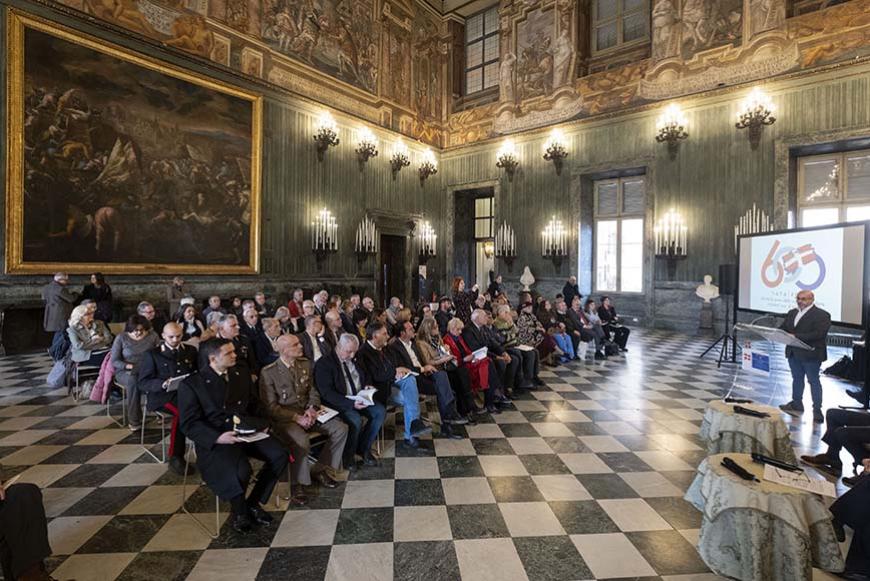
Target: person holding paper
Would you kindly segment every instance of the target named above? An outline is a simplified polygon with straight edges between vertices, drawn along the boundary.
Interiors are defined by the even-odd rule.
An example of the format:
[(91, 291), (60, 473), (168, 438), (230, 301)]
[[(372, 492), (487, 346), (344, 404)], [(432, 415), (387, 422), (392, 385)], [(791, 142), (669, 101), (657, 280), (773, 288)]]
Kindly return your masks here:
[[(276, 341), (279, 359), (262, 369), (259, 384), (260, 401), (265, 408), (276, 436), (288, 444), (295, 461), (291, 466), (292, 482), (298, 487), (312, 485), (312, 476), (325, 488), (335, 488), (337, 484), (324, 468), (328, 467), (335, 471), (340, 471), (342, 455), (348, 435), (347, 426), (337, 417), (320, 424), (317, 420), (321, 399), (319, 393), (313, 386), (310, 362), (303, 355), (300, 339), (293, 335), (282, 335)], [(317, 463), (313, 469), (307, 460), (310, 450), (309, 434), (322, 434), (328, 437), (328, 442), (322, 449)], [(293, 496), (304, 496), (304, 492), (300, 490)]]
[(519, 384), (515, 388), (529, 390), (545, 384), (539, 377), (539, 371), (540, 367), (537, 350), (521, 344), (519, 340), (518, 329), (514, 321), (510, 305), (498, 305), (495, 310), (496, 316), (494, 326), (504, 349), (514, 359), (520, 360), (521, 364), (517, 366), (517, 380)]
[(385, 350), (389, 337), (386, 325), (380, 322), (371, 322), (366, 329), (366, 342), (360, 349), (357, 359), (364, 369), (372, 384), (377, 390), (374, 399), (385, 406), (388, 400), (403, 408), (404, 426), (404, 437), (407, 445), (413, 448), (419, 447), (419, 436), (430, 433), (431, 429), (420, 420), (419, 396), (416, 378), (411, 374), (411, 370), (402, 366), (396, 367), (386, 355)]
[[(243, 441), (236, 432), (234, 419), (239, 418), (246, 427), (261, 430), (268, 429), (268, 420), (257, 416), (257, 397), (248, 368), (237, 369), (235, 346), (230, 339), (215, 338), (201, 343), (199, 351), (202, 364), (198, 373), (186, 378), (179, 389), (179, 406), (182, 430), (196, 445), (197, 465), (206, 483), (220, 499), (231, 503), (231, 526), (240, 533), (249, 533), (254, 523), (266, 525), (274, 520), (260, 505), (267, 503), (279, 478), (285, 472), (289, 460), (287, 451), (272, 437), (250, 442)], [(264, 463), (246, 500), (245, 494), (252, 476), (252, 470), (249, 458), (257, 458)]]
[(30, 483), (14, 484), (14, 478), (11, 484), (0, 483), (0, 562), (5, 579), (21, 581), (50, 581), (54, 579), (47, 573), (44, 562), (52, 553), (48, 538), (47, 523), (41, 492), (38, 486)]
[[(378, 463), (370, 451), (385, 420), (386, 411), (383, 405), (376, 402), (372, 405), (367, 406), (362, 402), (348, 399), (371, 385), (364, 369), (355, 363), (354, 358), (359, 348), (359, 340), (354, 334), (346, 333), (339, 338), (334, 351), (322, 357), (314, 366), (314, 383), (322, 401), (340, 414), (341, 420), (347, 425), (348, 431), (343, 457), (343, 466), (351, 471), (356, 468), (355, 454), (359, 454), (365, 466), (374, 466)], [(368, 420), (363, 429), (363, 418)]]
[(495, 389), (494, 404), (509, 403), (506, 392), (513, 388), (520, 362), (509, 355), (502, 347), (494, 332), (489, 330), (490, 317), (488, 313), (481, 309), (475, 309), (471, 314), (471, 323), (464, 328), (462, 335), (469, 348), (474, 352), (486, 346), (489, 358), (498, 373), (490, 374), (491, 387)]
[(790, 310), (780, 328), (810, 346), (810, 350), (802, 349), (791, 346), (786, 346), (785, 354), (788, 361), (792, 377), (792, 400), (780, 406), (783, 411), (795, 416), (802, 414), (804, 410), (802, 399), (805, 387), (805, 376), (810, 385), (813, 407), (813, 423), (824, 423), (824, 417), (821, 410), (822, 398), (822, 388), (819, 376), (821, 363), (827, 359), (826, 338), (831, 325), (831, 315), (826, 311), (814, 305), (814, 292), (803, 290), (797, 294), (797, 308)]
[[(139, 365), (139, 389), (147, 395), (147, 410), (153, 412), (158, 410), (167, 411), (173, 415), (173, 419), (170, 432), (169, 467), (175, 473), (183, 476), (185, 465), (184, 457), (186, 446), (185, 435), (179, 424), (178, 399), (178, 379), (174, 379), (197, 372), (197, 349), (182, 342), (184, 331), (179, 323), (167, 323), (162, 330), (162, 343), (145, 354)], [(193, 471), (193, 465), (188, 470)]]

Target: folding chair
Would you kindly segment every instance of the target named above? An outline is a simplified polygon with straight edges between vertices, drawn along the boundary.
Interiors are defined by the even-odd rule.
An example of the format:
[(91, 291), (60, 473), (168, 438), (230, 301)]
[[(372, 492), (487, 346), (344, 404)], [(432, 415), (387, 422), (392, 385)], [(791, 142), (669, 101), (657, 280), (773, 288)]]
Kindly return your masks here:
[(160, 437), (161, 451), (161, 457), (159, 458), (151, 451), (149, 447), (145, 445), (145, 428), (148, 416), (147, 405), (147, 393), (142, 408), (142, 417), (143, 419), (141, 427), (140, 444), (145, 452), (160, 464), (166, 463), (167, 444), (166, 446), (166, 421), (174, 416), (170, 413), (158, 410), (150, 412), (160, 420), (161, 438)]
[(317, 459), (315, 455), (315, 451), (328, 442), (328, 436), (324, 434), (316, 433), (309, 435), (309, 453), (307, 457), (303, 459), (297, 460), (292, 454), (288, 454), (289, 460), (287, 468), (287, 491), (286, 496), (282, 496), (277, 491), (275, 495), (275, 505), (277, 509), (281, 510), (281, 500), (287, 501), (289, 508), (289, 503), (292, 498), (292, 483), (290, 465), (298, 461), (306, 461), (316, 463)]
[[(194, 443), (189, 440), (185, 457), (185, 467), (181, 493), (182, 507), (182, 511), (190, 517), (200, 529), (213, 539), (217, 539), (220, 535), (221, 526), (220, 519), (220, 498), (215, 494), (215, 526), (213, 531), (194, 514), (189, 511), (187, 507), (186, 487), (188, 476), (190, 461), (190, 457), (194, 450)], [(203, 481), (202, 485), (207, 487)]]
[(115, 380), (113, 380), (113, 386), (118, 387), (121, 392), (122, 399), (121, 400), (122, 412), (120, 421), (111, 414), (111, 394), (108, 394), (106, 398), (106, 413), (107, 417), (113, 420), (120, 427), (126, 427), (127, 423), (127, 387)]

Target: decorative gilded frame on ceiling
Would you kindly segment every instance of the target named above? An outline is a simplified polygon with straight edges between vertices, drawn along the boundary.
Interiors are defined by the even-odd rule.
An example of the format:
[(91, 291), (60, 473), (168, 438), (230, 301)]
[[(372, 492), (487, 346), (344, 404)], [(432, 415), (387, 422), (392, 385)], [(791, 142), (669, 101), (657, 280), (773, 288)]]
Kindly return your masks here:
[[(262, 153), (262, 120), (263, 100), (262, 96), (183, 69), (108, 42), (89, 37), (68, 27), (10, 8), (7, 12), (7, 36), (6, 47), (7, 81), (6, 113), (7, 117), (6, 192), (5, 273), (10, 274), (46, 274), (62, 270), (72, 274), (88, 273), (96, 271), (114, 274), (154, 274), (177, 273), (204, 274), (258, 274), (260, 259), (261, 175)], [(88, 48), (141, 67), (159, 72), (216, 92), (221, 92), (250, 102), (252, 115), (250, 196), (249, 255), (248, 264), (238, 265), (191, 264), (179, 263), (103, 263), (25, 262), (23, 254), (24, 242), (23, 220), (24, 174), (24, 28), (30, 28)]]

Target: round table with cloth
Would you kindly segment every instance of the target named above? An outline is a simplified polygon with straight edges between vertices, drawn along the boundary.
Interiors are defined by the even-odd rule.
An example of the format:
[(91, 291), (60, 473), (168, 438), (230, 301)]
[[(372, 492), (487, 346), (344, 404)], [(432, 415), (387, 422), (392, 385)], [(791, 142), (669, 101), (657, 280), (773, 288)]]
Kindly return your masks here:
[[(759, 404), (730, 404), (720, 400), (711, 400), (706, 408), (699, 434), (702, 439), (706, 441), (708, 455), (728, 452), (745, 453), (759, 453), (792, 464), (797, 464), (797, 458), (791, 445), (789, 432), (780, 410), (773, 407)], [(758, 418), (734, 412), (734, 405), (770, 414), (765, 418)]]
[(831, 515), (821, 497), (796, 489), (769, 482), (744, 481), (720, 464), (726, 456), (762, 480), (764, 465), (753, 463), (749, 454), (728, 453), (710, 456), (700, 464), (696, 476), (684, 498), (702, 512), (698, 550), (705, 563), (715, 574), (743, 581), (809, 581), (812, 577), (812, 567), (838, 572), (843, 570), (844, 562), (831, 522)]

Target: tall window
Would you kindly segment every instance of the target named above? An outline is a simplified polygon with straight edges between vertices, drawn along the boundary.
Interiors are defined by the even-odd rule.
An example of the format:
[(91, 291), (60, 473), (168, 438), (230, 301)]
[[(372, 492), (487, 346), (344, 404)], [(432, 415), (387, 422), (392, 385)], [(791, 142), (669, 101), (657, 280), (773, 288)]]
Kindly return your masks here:
[(625, 292), (643, 292), (643, 270), (644, 208), (645, 179), (643, 175), (633, 177), (596, 181), (594, 185), (595, 199), (594, 221), (595, 287), (596, 291)]
[(466, 94), (472, 94), (498, 85), (499, 51), (499, 36), (498, 7), (494, 6), (468, 18), (466, 22), (466, 31), (465, 54), (466, 59), (465, 78)]
[(819, 226), (844, 222), (870, 220), (870, 150), (847, 152), (804, 157), (798, 158), (798, 204), (799, 226), (804, 227)]
[(649, 39), (649, 10), (647, 0), (593, 0), (593, 14), (592, 47), (593, 52), (599, 52), (625, 45), (633, 44)]
[(494, 238), (493, 229), (493, 196), (483, 197), (475, 199), (474, 231), (476, 240), (485, 240)]

